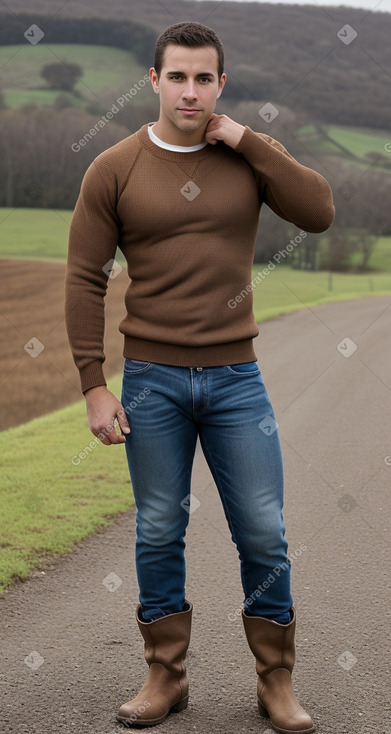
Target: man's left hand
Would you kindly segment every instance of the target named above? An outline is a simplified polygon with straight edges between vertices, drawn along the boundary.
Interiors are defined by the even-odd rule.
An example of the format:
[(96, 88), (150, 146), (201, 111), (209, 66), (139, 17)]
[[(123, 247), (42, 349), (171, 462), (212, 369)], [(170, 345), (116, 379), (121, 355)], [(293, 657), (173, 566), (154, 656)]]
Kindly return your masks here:
[(220, 140), (231, 147), (235, 149), (239, 143), (246, 127), (236, 122), (224, 114), (220, 115), (213, 113), (209, 121), (205, 130), (205, 138), (208, 143), (214, 145)]

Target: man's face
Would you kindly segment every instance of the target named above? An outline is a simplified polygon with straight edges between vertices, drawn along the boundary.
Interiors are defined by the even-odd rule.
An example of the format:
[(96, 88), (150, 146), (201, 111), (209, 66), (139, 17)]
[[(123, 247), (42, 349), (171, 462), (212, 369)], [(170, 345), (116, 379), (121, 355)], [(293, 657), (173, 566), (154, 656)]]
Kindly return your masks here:
[(206, 126), (215, 109), (216, 101), (220, 96), (226, 80), (225, 73), (218, 80), (218, 56), (217, 51), (212, 45), (198, 48), (191, 48), (170, 44), (165, 50), (161, 72), (159, 80), (154, 69), (150, 69), (150, 79), (155, 92), (160, 95), (160, 112), (159, 121), (155, 126), (157, 135), (162, 137), (166, 142), (181, 145), (193, 145), (202, 140)]

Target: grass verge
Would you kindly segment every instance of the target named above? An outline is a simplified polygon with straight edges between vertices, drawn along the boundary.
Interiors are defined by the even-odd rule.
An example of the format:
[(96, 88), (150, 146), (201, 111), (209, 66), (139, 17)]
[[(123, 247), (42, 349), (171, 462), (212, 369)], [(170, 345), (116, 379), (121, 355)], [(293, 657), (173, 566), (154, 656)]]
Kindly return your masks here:
[[(25, 579), (49, 557), (70, 551), (74, 544), (110, 522), (111, 518), (129, 509), (134, 503), (125, 454), (124, 446), (106, 447), (91, 434), (87, 425), (84, 399), (77, 403), (13, 429), (0, 433), (1, 476), (0, 502), (2, 509), (0, 524), (0, 592), (14, 581)], [(109, 387), (116, 395), (120, 394), (120, 376), (108, 381)]]

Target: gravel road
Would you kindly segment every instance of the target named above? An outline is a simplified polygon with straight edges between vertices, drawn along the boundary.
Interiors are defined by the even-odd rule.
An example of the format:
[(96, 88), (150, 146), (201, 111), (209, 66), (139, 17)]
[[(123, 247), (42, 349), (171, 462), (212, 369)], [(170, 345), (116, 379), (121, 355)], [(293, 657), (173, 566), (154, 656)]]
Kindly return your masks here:
[[(297, 661), (294, 674), (295, 692), (317, 722), (318, 734), (389, 734), (391, 730), (390, 685), (390, 536), (389, 532), (391, 469), (391, 296), (318, 306), (262, 324), (256, 346), (259, 362), (278, 420), (285, 467), (285, 520), (292, 564), (293, 592), (297, 614)], [(10, 734), (55, 733), (115, 734), (125, 730), (114, 718), (119, 705), (133, 696), (144, 681), (147, 668), (134, 614), (138, 596), (134, 562), (135, 514), (133, 510), (116, 519), (114, 524), (79, 544), (73, 553), (52, 562), (26, 582), (15, 585), (0, 598), (1, 636), (1, 731)], [(246, 643), (240, 615), (242, 599), (237, 553), (232, 543), (215, 486), (198, 446), (191, 490), (201, 504), (191, 515), (187, 539), (187, 597), (194, 605), (192, 638), (188, 656), (190, 687), (189, 708), (171, 716), (156, 729), (159, 734), (197, 732), (212, 734), (271, 733), (266, 720), (259, 717), (256, 704), (256, 679), (254, 661)]]

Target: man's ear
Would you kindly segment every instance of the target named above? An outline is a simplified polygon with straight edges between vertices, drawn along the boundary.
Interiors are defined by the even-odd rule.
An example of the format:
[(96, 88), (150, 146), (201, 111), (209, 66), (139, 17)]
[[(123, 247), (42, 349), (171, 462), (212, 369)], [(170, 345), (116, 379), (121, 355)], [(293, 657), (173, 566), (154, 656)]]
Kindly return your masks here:
[(156, 94), (159, 94), (159, 82), (157, 73), (154, 67), (149, 68), (149, 75), (151, 83), (153, 89)]
[(226, 73), (223, 73), (220, 78), (217, 96), (216, 98), (218, 99), (221, 95), (226, 82), (227, 77)]

